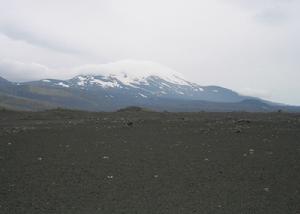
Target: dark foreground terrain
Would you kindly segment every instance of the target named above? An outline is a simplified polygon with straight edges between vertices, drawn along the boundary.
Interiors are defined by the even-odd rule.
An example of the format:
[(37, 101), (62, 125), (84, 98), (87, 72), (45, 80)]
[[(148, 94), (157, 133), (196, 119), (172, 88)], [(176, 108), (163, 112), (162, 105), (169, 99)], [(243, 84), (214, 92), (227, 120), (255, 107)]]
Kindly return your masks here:
[(300, 114), (267, 113), (164, 113), (125, 111), (114, 113), (89, 113), (60, 110), (33, 113), (0, 111), (0, 214), (88, 214), (137, 213), (188, 214), (192, 213), (265, 214), (300, 214)]

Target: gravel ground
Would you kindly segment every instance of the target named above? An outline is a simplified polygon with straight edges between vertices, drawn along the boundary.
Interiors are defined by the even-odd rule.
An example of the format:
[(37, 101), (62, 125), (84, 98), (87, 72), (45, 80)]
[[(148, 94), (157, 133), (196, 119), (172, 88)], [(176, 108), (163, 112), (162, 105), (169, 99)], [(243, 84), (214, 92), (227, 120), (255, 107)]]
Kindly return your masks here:
[(0, 111), (0, 213), (7, 214), (111, 214), (115, 213), (144, 214), (186, 214), (194, 213), (251, 214), (300, 214), (300, 114), (270, 113), (169, 113), (139, 112), (93, 113), (59, 110), (35, 113)]

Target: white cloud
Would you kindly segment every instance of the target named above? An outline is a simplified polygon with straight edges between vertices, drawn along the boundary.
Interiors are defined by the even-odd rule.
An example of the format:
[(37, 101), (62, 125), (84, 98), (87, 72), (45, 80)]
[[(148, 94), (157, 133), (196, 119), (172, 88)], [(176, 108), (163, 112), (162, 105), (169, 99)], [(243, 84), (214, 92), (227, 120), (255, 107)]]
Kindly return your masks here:
[(0, 59), (0, 72), (1, 76), (11, 81), (18, 81), (16, 82), (28, 81), (37, 80), (45, 78), (61, 78), (63, 79), (73, 75), (72, 74), (72, 73), (63, 70), (57, 69), (51, 69), (46, 66), (36, 63), (26, 63), (18, 61), (6, 59), (2, 59), (1, 61)]
[(146, 77), (151, 75), (155, 75), (163, 77), (167, 79), (175, 75), (180, 78), (184, 79), (183, 75), (170, 68), (155, 62), (148, 61), (128, 60), (124, 60), (102, 64), (88, 64), (76, 67), (55, 69), (36, 63), (26, 63), (18, 61), (8, 59), (0, 60), (0, 72), (1, 76), (11, 81), (30, 81), (44, 79), (69, 79), (74, 77), (77, 75), (108, 75), (112, 74), (120, 76), (127, 74), (127, 79), (141, 78)]
[(272, 93), (269, 91), (261, 89), (253, 88), (255, 89), (251, 88), (243, 88), (239, 90), (239, 93), (242, 95), (256, 97), (258, 97), (266, 99), (272, 99)]
[(22, 27), (17, 26), (12, 23), (3, 23), (5, 24), (0, 24), (0, 33), (1, 33), (10, 38), (14, 40), (18, 40), (26, 42), (34, 46), (36, 46), (49, 49), (55, 51), (66, 53), (75, 54), (80, 54), (78, 53), (82, 52), (74, 47), (72, 47), (65, 42), (63, 43), (58, 40), (55, 41), (55, 40), (43, 37), (44, 36), (39, 36), (38, 33), (35, 33), (22, 28)]

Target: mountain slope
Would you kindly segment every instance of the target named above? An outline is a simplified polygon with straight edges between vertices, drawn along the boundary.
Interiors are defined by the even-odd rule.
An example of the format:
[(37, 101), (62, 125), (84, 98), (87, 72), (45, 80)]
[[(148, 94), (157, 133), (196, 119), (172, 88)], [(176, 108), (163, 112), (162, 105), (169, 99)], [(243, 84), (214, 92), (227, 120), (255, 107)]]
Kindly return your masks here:
[(21, 97), (13, 96), (5, 94), (0, 93), (0, 108), (10, 109), (14, 110), (33, 111), (39, 111), (41, 110), (52, 109), (58, 106), (56, 106), (48, 102), (44, 102)]

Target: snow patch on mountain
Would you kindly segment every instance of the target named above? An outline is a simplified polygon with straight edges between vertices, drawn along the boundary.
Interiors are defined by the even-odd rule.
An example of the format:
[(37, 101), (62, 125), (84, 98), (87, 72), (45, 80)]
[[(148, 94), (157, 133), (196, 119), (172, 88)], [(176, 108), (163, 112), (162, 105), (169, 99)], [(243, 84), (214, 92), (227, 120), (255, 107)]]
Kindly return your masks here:
[(59, 84), (55, 84), (62, 87), (69, 88), (70, 86), (62, 82), (57, 83)]
[(84, 86), (86, 84), (87, 78), (82, 76), (78, 76), (77, 78), (79, 81), (78, 80), (77, 85), (82, 86)]
[(112, 88), (117, 87), (122, 88), (118, 82), (114, 80), (112, 81), (105, 81), (98, 79), (93, 78), (90, 82), (90, 83), (98, 85), (103, 87), (104, 88)]
[(149, 97), (141, 93), (139, 93), (140, 96), (144, 98), (145, 98)]

